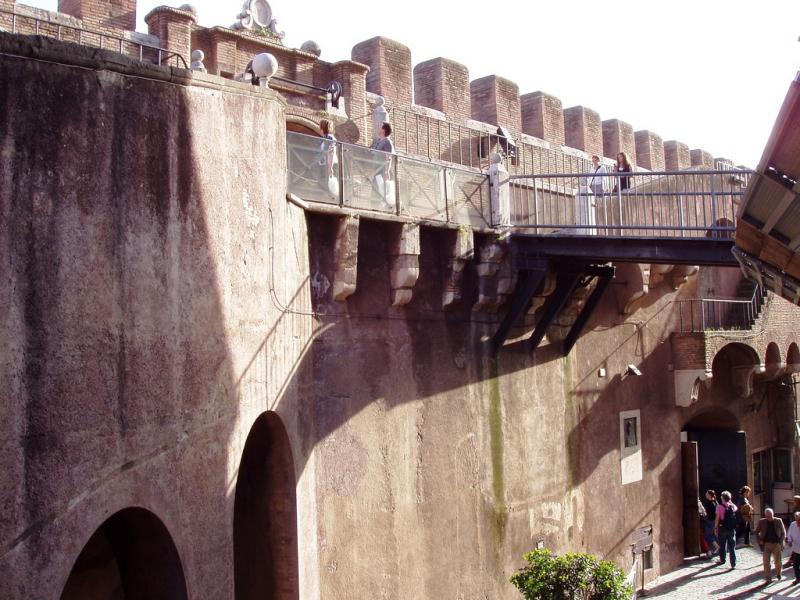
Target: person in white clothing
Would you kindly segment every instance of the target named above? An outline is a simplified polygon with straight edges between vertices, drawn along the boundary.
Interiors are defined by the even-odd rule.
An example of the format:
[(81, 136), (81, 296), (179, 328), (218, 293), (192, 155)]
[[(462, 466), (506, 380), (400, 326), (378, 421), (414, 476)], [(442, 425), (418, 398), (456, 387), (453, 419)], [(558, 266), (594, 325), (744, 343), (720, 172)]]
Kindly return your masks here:
[(589, 188), (595, 196), (600, 196), (608, 190), (608, 177), (604, 177), (608, 172), (605, 166), (601, 164), (599, 156), (593, 154), (591, 172), (587, 178)]
[(791, 523), (787, 535), (787, 541), (790, 547), (792, 554), (792, 563), (794, 571), (794, 584), (800, 583), (800, 512), (794, 512), (794, 522)]

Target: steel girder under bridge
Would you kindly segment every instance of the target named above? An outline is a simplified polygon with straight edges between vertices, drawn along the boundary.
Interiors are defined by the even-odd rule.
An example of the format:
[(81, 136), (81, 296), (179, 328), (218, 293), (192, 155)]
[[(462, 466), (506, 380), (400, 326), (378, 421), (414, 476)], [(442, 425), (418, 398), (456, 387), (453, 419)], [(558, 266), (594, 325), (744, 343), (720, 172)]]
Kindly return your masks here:
[(570, 352), (614, 276), (613, 263), (626, 262), (657, 264), (737, 267), (738, 263), (732, 252), (736, 209), (752, 172), (743, 169), (723, 169), (667, 172), (583, 174), (517, 175), (509, 178), (508, 237), (518, 278), (517, 288), (509, 303), (508, 312), (491, 341), (491, 352), (496, 355), (516, 323), (526, 311), (549, 270), (555, 273), (556, 284), (541, 310), (541, 316), (528, 340), (529, 351), (534, 350), (577, 287), (597, 281), (562, 344), (563, 356)]

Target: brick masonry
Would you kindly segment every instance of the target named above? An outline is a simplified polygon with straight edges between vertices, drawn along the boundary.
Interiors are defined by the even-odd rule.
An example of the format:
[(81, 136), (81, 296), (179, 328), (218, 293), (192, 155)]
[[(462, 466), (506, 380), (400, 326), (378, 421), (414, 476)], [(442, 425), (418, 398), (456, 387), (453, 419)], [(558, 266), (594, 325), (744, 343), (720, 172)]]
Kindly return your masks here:
[(520, 99), (522, 126), (522, 131), (526, 133), (560, 146), (565, 144), (564, 118), (562, 101), (556, 97), (540, 91), (522, 95)]
[(472, 118), (479, 121), (505, 127), (514, 132), (519, 132), (521, 128), (521, 117), (519, 91), (517, 84), (512, 81), (496, 75), (490, 75), (470, 82), (470, 90), (472, 110)]
[(376, 37), (358, 44), (352, 49), (351, 56), (352, 60), (369, 66), (370, 70), (366, 77), (366, 90), (391, 99), (397, 106), (410, 106), (413, 101), (413, 86), (411, 53), (408, 47), (396, 41), (383, 37)]
[(691, 157), (689, 148), (686, 144), (674, 140), (664, 141), (664, 148), (665, 168), (669, 171), (674, 171), (686, 169), (691, 167)]
[(663, 139), (658, 135), (652, 132), (644, 130), (634, 132), (636, 147), (637, 164), (652, 171), (663, 171), (665, 167), (664, 148)]
[(88, 26), (103, 29), (109, 28), (134, 31), (136, 27), (136, 0), (58, 0), (58, 11), (82, 19)]
[(416, 104), (446, 113), (450, 121), (461, 124), (466, 122), (471, 116), (471, 103), (469, 73), (467, 67), (454, 61), (439, 57), (419, 64), (414, 67), (414, 87)]
[(603, 128), (599, 114), (595, 111), (582, 106), (576, 106), (564, 109), (564, 124), (566, 145), (583, 150), (590, 154), (603, 155)]
[(603, 144), (603, 153), (605, 156), (616, 160), (617, 154), (621, 152), (625, 152), (631, 165), (635, 165), (637, 161), (636, 147), (633, 127), (629, 124), (618, 119), (610, 119), (602, 122)]
[(691, 167), (699, 167), (711, 169), (714, 167), (714, 160), (712, 154), (704, 150), (698, 149), (692, 149), (690, 152)]

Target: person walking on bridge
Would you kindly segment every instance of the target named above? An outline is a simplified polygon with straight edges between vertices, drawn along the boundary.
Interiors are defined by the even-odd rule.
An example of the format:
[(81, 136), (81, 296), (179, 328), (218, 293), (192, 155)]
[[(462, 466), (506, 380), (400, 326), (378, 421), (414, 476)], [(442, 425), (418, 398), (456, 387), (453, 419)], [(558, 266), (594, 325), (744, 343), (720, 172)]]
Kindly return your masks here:
[(757, 526), (757, 537), (759, 545), (763, 553), (763, 564), (764, 576), (767, 583), (772, 582), (772, 572), (770, 566), (770, 558), (772, 558), (775, 566), (775, 576), (780, 580), (782, 576), (782, 566), (781, 553), (786, 537), (786, 532), (785, 527), (781, 519), (775, 519), (773, 508), (768, 508), (764, 511), (765, 517), (760, 520)]
[(736, 568), (736, 554), (735, 550), (736, 540), (736, 513), (737, 509), (735, 505), (731, 500), (731, 493), (728, 491), (723, 491), (720, 495), (721, 501), (716, 510), (716, 516), (714, 532), (718, 539), (720, 545), (719, 560), (719, 564), (725, 564), (726, 560), (726, 548), (730, 556), (731, 569)]

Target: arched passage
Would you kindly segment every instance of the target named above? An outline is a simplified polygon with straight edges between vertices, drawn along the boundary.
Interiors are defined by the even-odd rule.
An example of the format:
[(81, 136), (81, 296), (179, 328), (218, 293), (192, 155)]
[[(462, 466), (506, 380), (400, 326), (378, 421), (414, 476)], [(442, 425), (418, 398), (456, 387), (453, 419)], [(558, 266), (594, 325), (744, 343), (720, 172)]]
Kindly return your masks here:
[(245, 443), (236, 486), (234, 512), (234, 558), (235, 596), (237, 600), (295, 600), (299, 599), (295, 477), (291, 449), (285, 429), (277, 413), (267, 412), (257, 418)]
[(716, 353), (712, 362), (713, 384), (719, 393), (731, 396), (731, 400), (736, 397), (747, 397), (753, 394), (754, 377), (762, 372), (761, 362), (757, 353), (751, 346), (737, 342), (727, 344)]
[(697, 500), (705, 497), (706, 490), (714, 490), (719, 495), (724, 489), (736, 494), (740, 487), (747, 483), (747, 451), (745, 434), (741, 429), (739, 420), (733, 412), (724, 406), (712, 406), (695, 413), (685, 424), (683, 428), (686, 441), (682, 443), (684, 518), (684, 548), (686, 556), (696, 556), (700, 550), (700, 542), (698, 524)]
[(61, 596), (61, 600), (186, 600), (187, 594), (183, 571), (177, 550), (167, 529), (153, 513), (141, 508), (128, 508), (114, 514), (97, 529), (83, 548), (72, 569)]

